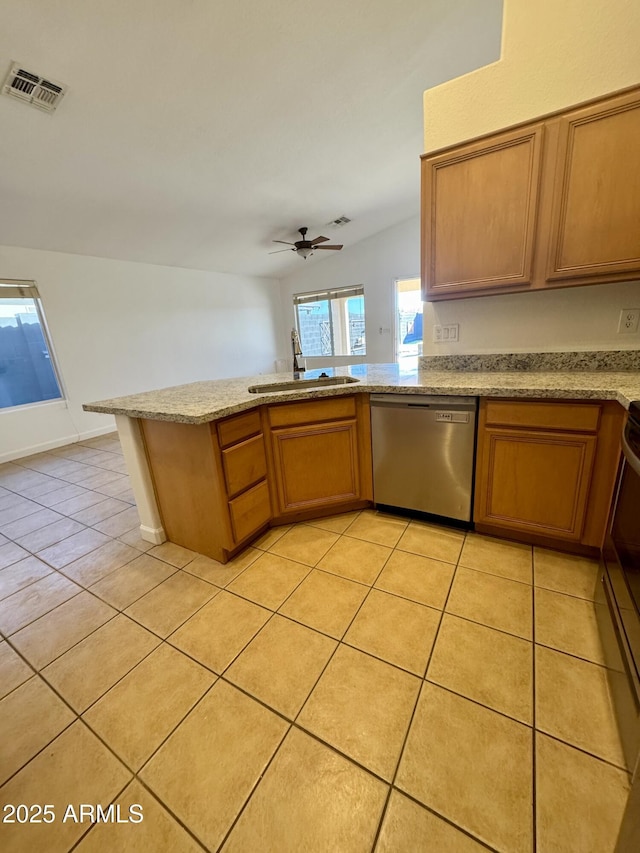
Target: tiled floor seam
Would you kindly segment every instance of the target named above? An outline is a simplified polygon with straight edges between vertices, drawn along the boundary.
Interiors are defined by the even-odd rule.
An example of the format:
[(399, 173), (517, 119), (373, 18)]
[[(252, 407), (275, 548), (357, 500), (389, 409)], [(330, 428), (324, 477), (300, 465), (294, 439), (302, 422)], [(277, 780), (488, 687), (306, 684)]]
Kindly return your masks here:
[(505, 712), (484, 703), (465, 694), (459, 692), (447, 686), (435, 681), (430, 680), (427, 675), (423, 680), (425, 684), (429, 684), (460, 698), (477, 706), (496, 714), (505, 719), (523, 726), (533, 731), (534, 727), (532, 723), (528, 723), (516, 717), (510, 715)]
[[(159, 649), (159, 645), (143, 658), (117, 682), (91, 705), (84, 710), (78, 718), (91, 732), (117, 759), (136, 779), (140, 774), (177, 729), (206, 697), (218, 681), (218, 676), (214, 681), (194, 703), (188, 709), (166, 735), (146, 758), (137, 770), (131, 767), (124, 758), (119, 755), (109, 744), (98, 731), (91, 726), (88, 720), (84, 719), (84, 715), (114, 687), (134, 670), (144, 660)], [(162, 802), (158, 796), (154, 794), (157, 799)]]
[[(144, 655), (85, 708), (80, 713), (76, 710), (54, 684), (49, 681), (43, 671), (49, 664), (37, 673), (47, 685), (69, 708), (81, 720), (82, 716), (108, 693), (128, 675), (134, 669), (161, 646), (162, 640)], [(92, 634), (104, 626), (104, 625), (92, 632)], [(119, 613), (118, 615), (124, 615)]]
[(164, 642), (168, 640), (170, 636), (181, 628), (214, 599), (223, 589), (210, 582), (202, 580), (215, 590), (214, 594), (202, 604), (197, 607), (194, 611), (181, 622), (172, 628), (168, 635), (164, 636), (138, 619), (133, 615), (126, 612), (131, 606), (170, 579), (176, 576), (182, 570), (178, 570), (162, 581), (157, 586), (152, 588), (142, 596), (123, 610), (119, 612), (126, 616), (140, 626), (153, 634)]
[[(158, 649), (163, 641), (162, 641), (146, 654), (103, 693), (81, 712), (76, 711), (59, 691), (46, 678), (41, 671), (34, 671), (35, 675), (41, 678), (45, 683), (68, 708), (75, 717), (12, 774), (0, 785), (0, 790), (54, 741), (71, 726), (77, 722), (81, 722), (122, 765), (132, 774), (132, 778), (136, 778), (161, 747), (210, 691), (220, 677), (215, 673), (216, 679), (195, 703), (186, 712), (151, 754), (147, 758), (142, 766), (136, 772), (127, 763), (103, 738), (98, 732), (94, 730), (84, 718), (84, 714), (126, 677), (141, 663)], [(267, 709), (289, 722), (284, 716), (265, 705)], [(168, 807), (154, 794), (155, 798), (166, 808)], [(131, 778), (122, 790), (123, 790), (132, 782)], [(123, 792), (121, 791), (115, 796), (114, 801)], [(13, 650), (20, 654), (18, 650), (11, 646)], [(32, 666), (25, 661), (33, 671)], [(248, 694), (251, 698), (256, 699)]]
[[(416, 712), (429, 667), (437, 641), (448, 601), (458, 568), (457, 561), (449, 583), (449, 584), (432, 644), (423, 673), (421, 686), (417, 693), (412, 711), (398, 756), (378, 825), (372, 848), (372, 853), (377, 845), (389, 806), (392, 791), (394, 790), (397, 777)], [(465, 532), (458, 557), (458, 562), (463, 550), (466, 537)], [(458, 829), (457, 825), (448, 820), (446, 821)]]
[(79, 718), (77, 716), (65, 725), (33, 754), (9, 776), (5, 779), (0, 787), (0, 792), (8, 784), (23, 770), (55, 741), (59, 737), (73, 725), (78, 722)]
[[(22, 628), (10, 635), (5, 639), (10, 642), (11, 648), (19, 653), (23, 658), (34, 670), (38, 675), (45, 668), (61, 658), (68, 652), (75, 648), (80, 644), (121, 614), (119, 610), (114, 615), (109, 617), (107, 620), (91, 630), (83, 637), (38, 669), (35, 669), (25, 656), (19, 652), (18, 648), (10, 641), (13, 636), (23, 630)], [(37, 619), (30, 623), (24, 628), (32, 626), (40, 619), (44, 618), (55, 612), (59, 608), (71, 601), (78, 596), (76, 595), (41, 616)], [(105, 603), (96, 596), (94, 596), (99, 602)]]
[[(85, 591), (90, 592), (97, 598), (104, 603), (105, 603), (117, 610), (124, 615), (126, 615), (130, 618), (128, 614), (125, 614), (125, 610), (127, 609), (137, 602), (146, 595), (171, 578), (181, 570), (174, 567), (174, 571), (161, 580), (160, 581), (144, 591), (141, 595), (128, 603), (125, 608), (121, 609), (104, 598), (102, 598), (96, 593), (91, 589), (110, 575), (107, 575), (94, 583), (91, 587), (86, 588)], [(120, 569), (129, 564), (126, 563), (119, 567)], [(133, 558), (137, 560), (137, 557)], [(167, 563), (166, 565), (172, 565)]]
[(552, 588), (541, 584), (536, 584), (534, 581), (533, 587), (534, 591), (539, 589), (559, 595), (565, 596), (569, 598), (584, 602), (594, 603), (594, 599), (589, 597), (583, 596)]
[[(61, 543), (72, 536), (76, 535), (88, 529), (94, 529), (89, 526), (77, 521), (78, 524), (82, 524), (83, 531), (75, 531), (58, 539), (54, 542), (49, 543), (37, 551), (33, 551), (27, 546), (22, 544), (17, 540), (11, 540), (27, 551), (30, 555), (42, 560), (42, 562), (47, 562), (44, 558), (39, 557), (39, 553), (47, 548), (52, 547)], [(45, 525), (45, 527), (38, 529), (44, 529), (49, 525)], [(53, 522), (53, 524), (57, 524), (59, 522)], [(48, 562), (47, 565), (51, 565)]]
[(604, 663), (585, 657), (576, 654), (546, 643), (535, 642), (535, 646), (539, 648), (543, 648), (557, 653), (581, 662), (591, 664), (608, 672), (612, 670)]
[[(89, 586), (84, 585), (70, 575), (65, 572), (65, 569), (74, 564), (77, 560), (70, 563), (60, 569), (55, 570), (62, 574), (67, 579), (75, 583), (80, 586), (86, 591), (91, 591), (91, 587), (107, 577), (114, 572), (128, 564), (146, 552), (140, 552), (132, 556), (120, 565), (108, 570), (99, 580), (95, 581)], [(77, 559), (84, 559), (81, 557)], [(118, 540), (112, 540), (115, 541), (120, 541)], [(96, 593), (91, 593), (94, 595)]]
[(504, 635), (518, 639), (531, 644), (532, 646), (534, 645), (533, 640), (492, 625), (471, 618), (452, 611), (446, 611), (448, 615), (482, 627), (484, 627)]
[(0, 784), (0, 791), (14, 777), (44, 750), (67, 729), (81, 718), (77, 711), (71, 707), (67, 701), (47, 680), (40, 671), (34, 668), (33, 666), (15, 646), (11, 643), (8, 637), (5, 640), (14, 653), (18, 655), (22, 660), (32, 671), (33, 675), (7, 693), (0, 701), (0, 703), (10, 695), (34, 677), (40, 678), (56, 695), (74, 715), (74, 718), (25, 762)]
[[(53, 607), (49, 610), (39, 615), (35, 618), (16, 629), (10, 633), (0, 632), (0, 636), (4, 637), (6, 641), (15, 634), (24, 629), (32, 625), (44, 616), (45, 616), (52, 612), (60, 606), (77, 597), (85, 590), (81, 588), (78, 592)], [(34, 584), (29, 584), (19, 590), (0, 602), (0, 606), (1, 606), (10, 600), (13, 595), (18, 595)], [(32, 583), (51, 577), (52, 572)], [(66, 580), (70, 579), (64, 578)]]
[[(135, 773), (133, 779), (128, 781), (125, 786), (112, 801), (113, 804), (135, 780), (148, 793), (176, 822), (205, 853), (211, 853), (210, 848), (206, 847), (197, 837), (189, 827), (173, 812), (167, 804), (163, 802), (145, 782)], [(89, 833), (94, 828), (92, 824), (87, 831), (67, 852), (70, 853), (78, 847), (81, 842)], [(153, 853), (153, 851), (148, 852)]]
[(612, 761), (587, 750), (577, 745), (564, 740), (553, 734), (544, 730), (537, 728), (535, 732), (565, 746), (601, 763), (609, 766), (625, 773), (630, 780), (632, 774), (627, 767)]
[(294, 725), (290, 724), (279, 743), (273, 754), (268, 761), (258, 779), (252, 787), (249, 793), (227, 831), (224, 835), (220, 843), (216, 849), (216, 853), (222, 850), (232, 833), (245, 810), (248, 806), (254, 793), (267, 773), (274, 760), (282, 748), (287, 737)]
[[(105, 599), (101, 598), (92, 588), (113, 573), (144, 554), (146, 552), (140, 552), (140, 554), (134, 556), (121, 565), (110, 570), (102, 577), (89, 586), (85, 586), (72, 577), (64, 572), (65, 567), (73, 564), (74, 561), (59, 569), (55, 568), (45, 561), (41, 560), (44, 563), (52, 570), (48, 574), (42, 577), (48, 577), (52, 574), (56, 573), (63, 576), (62, 577), (66, 580), (80, 587), (80, 592), (76, 593), (68, 599), (58, 604), (50, 610), (40, 615), (35, 619), (8, 635), (7, 635), (0, 631), (0, 636), (10, 636), (14, 633), (33, 624), (43, 617), (48, 615), (53, 612), (64, 604), (81, 594), (81, 592), (88, 592), (95, 598), (101, 602), (106, 604), (121, 613), (133, 604), (135, 603), (147, 594), (181, 570), (164, 560), (160, 561), (173, 567), (176, 570), (159, 582), (154, 586), (145, 591), (141, 596), (132, 601), (123, 609), (119, 608)], [(7, 602), (12, 596), (17, 594), (28, 588), (44, 578), (37, 578), (22, 587), (4, 598), (0, 599), (0, 602)], [(97, 548), (78, 558), (81, 559), (89, 555), (102, 546), (98, 546)], [(31, 554), (38, 559), (37, 554)], [(112, 541), (116, 541), (112, 536)], [(154, 559), (159, 559), (161, 558), (154, 557)], [(9, 566), (5, 568), (11, 568)], [(215, 584), (210, 585), (215, 586)]]
[[(433, 808), (425, 804), (406, 791), (392, 784), (391, 789), (391, 793), (396, 792), (432, 814), (455, 829), (462, 834), (491, 853), (504, 853), (506, 852), (493, 847), (489, 844), (462, 827), (456, 824), (449, 818), (433, 809)], [(439, 851), (433, 853), (449, 853), (449, 851)], [(371, 852), (375, 853), (375, 844)]]

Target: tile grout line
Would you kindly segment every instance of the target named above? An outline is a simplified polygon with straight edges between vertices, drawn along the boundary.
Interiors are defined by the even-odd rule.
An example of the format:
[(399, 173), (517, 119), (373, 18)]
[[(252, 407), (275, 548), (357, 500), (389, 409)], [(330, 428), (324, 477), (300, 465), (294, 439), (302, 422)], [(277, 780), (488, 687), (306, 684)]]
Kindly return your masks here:
[[(204, 668), (212, 672), (216, 679), (216, 680), (197, 702), (190, 708), (181, 720), (172, 730), (167, 736), (161, 744), (157, 747), (155, 752), (149, 757), (145, 763), (148, 763), (151, 759), (166, 741), (184, 721), (195, 708), (204, 698), (209, 692), (213, 687), (215, 685), (216, 681), (222, 679), (226, 684), (230, 684), (233, 688), (238, 690), (245, 694), (249, 698), (257, 702), (261, 705), (266, 709), (275, 714), (283, 718), (288, 724), (287, 730), (271, 758), (268, 763), (265, 767), (265, 769), (256, 783), (249, 794), (235, 820), (231, 827), (228, 831), (223, 841), (223, 845), (234, 827), (241, 814), (247, 806), (252, 797), (262, 778), (267, 768), (271, 763), (279, 752), (279, 751), (292, 728), (295, 728), (303, 732), (314, 739), (323, 744), (337, 754), (341, 756), (356, 766), (361, 768), (364, 771), (370, 775), (374, 776), (374, 777), (379, 779), (385, 784), (389, 785), (389, 783), (385, 780), (380, 777), (374, 772), (363, 765), (360, 765), (359, 763), (343, 753), (340, 750), (328, 743), (327, 743), (320, 738), (315, 735), (311, 732), (308, 732), (304, 729), (296, 722), (297, 718), (301, 712), (309, 698), (313, 692), (315, 690), (320, 679), (321, 678), (330, 662), (333, 658), (339, 646), (343, 645), (348, 648), (352, 648), (344, 639), (350, 627), (353, 623), (357, 616), (360, 612), (365, 603), (369, 598), (371, 594), (371, 591), (375, 588), (374, 585), (379, 577), (384, 568), (384, 566), (390, 557), (394, 550), (398, 550), (402, 551), (402, 549), (397, 549), (396, 546), (393, 546), (389, 555), (385, 561), (385, 563), (378, 573), (378, 574), (372, 584), (361, 584), (369, 588), (364, 598), (361, 603), (358, 607), (356, 611), (344, 632), (342, 634), (340, 639), (336, 640), (336, 638), (329, 635), (325, 635), (324, 632), (318, 631), (317, 629), (303, 623), (298, 623), (297, 620), (291, 618), (287, 616), (283, 616), (283, 614), (279, 613), (279, 608), (275, 610), (271, 611), (271, 614), (265, 623), (243, 647), (239, 653), (232, 660), (223, 671), (223, 674), (219, 675), (208, 667), (204, 665), (199, 661), (194, 658), (190, 658), (192, 657), (180, 649), (178, 650), (187, 657), (197, 662), (200, 666), (204, 666)], [(279, 615), (283, 618), (289, 619), (296, 624), (300, 624), (307, 628), (307, 629), (312, 630), (324, 636), (329, 636), (333, 642), (337, 642), (333, 652), (324, 667), (313, 686), (309, 692), (305, 701), (301, 707), (301, 709), (297, 712), (296, 716), (293, 721), (288, 720), (284, 715), (272, 708), (264, 702), (254, 696), (250, 693), (227, 679), (224, 675), (237, 659), (247, 648), (253, 641), (266, 627), (273, 619), (273, 615)], [(535, 592), (538, 587), (535, 585), (535, 579), (531, 586), (532, 588), (532, 608), (533, 628), (532, 637), (531, 644), (532, 642), (533, 662), (532, 684), (533, 700), (534, 698), (533, 707), (533, 723), (531, 727), (532, 728), (533, 746), (532, 771), (533, 769), (533, 785), (532, 789), (533, 793), (533, 848), (535, 852), (537, 842), (536, 835), (536, 766), (535, 761), (536, 763), (536, 756), (535, 741), (536, 735), (539, 731), (542, 735), (543, 734), (553, 740), (566, 745), (572, 749), (575, 749), (582, 753), (595, 759), (618, 769), (627, 769), (625, 768), (621, 768), (617, 765), (598, 756), (596, 756), (591, 753), (584, 750), (579, 747), (572, 744), (568, 743), (560, 738), (542, 731), (537, 728), (537, 723), (535, 713), (535, 692), (536, 682), (535, 678), (536, 672), (535, 654), (538, 644), (542, 648), (546, 648), (568, 656), (578, 660), (582, 660), (583, 662), (590, 663), (601, 667), (603, 666), (597, 662), (591, 661), (588, 659), (582, 658), (577, 655), (574, 655), (568, 652), (566, 652), (561, 649), (556, 649), (552, 646), (547, 646), (541, 643), (537, 643), (535, 637), (536, 639), (535, 626)], [(92, 707), (98, 701), (106, 695), (107, 695), (110, 690), (114, 687), (124, 678), (132, 672), (138, 666), (151, 654), (159, 648), (160, 648), (163, 643), (165, 643), (172, 648), (177, 648), (169, 642), (169, 637), (165, 638), (160, 636), (150, 629), (143, 625), (143, 623), (139, 623), (134, 617), (130, 616), (123, 611), (116, 607), (117, 612), (124, 615), (133, 622), (142, 626), (145, 630), (150, 631), (160, 640), (160, 643), (139, 661), (123, 676), (103, 694), (91, 705), (81, 713), (84, 713)], [(411, 726), (412, 725), (420, 695), (421, 694), (422, 686), (418, 692), (418, 696), (415, 703), (413, 712), (405, 737), (402, 747), (400, 751), (400, 756), (396, 765), (396, 768), (393, 779), (389, 788), (385, 805), (383, 809), (382, 816), (379, 823), (378, 830), (376, 834), (376, 840), (378, 839), (381, 827), (388, 807), (389, 799), (393, 790), (400, 790), (394, 787), (395, 779), (397, 775), (405, 748), (406, 748), (406, 744)], [(433, 682), (429, 682), (427, 678), (427, 674), (428, 670), (434, 651), (437, 639), (439, 635), (443, 620), (447, 602), (449, 598), (450, 592), (451, 594), (451, 589), (457, 573), (457, 569), (462, 566), (460, 566), (460, 555), (456, 564), (449, 587), (448, 594), (447, 592), (447, 597), (441, 611), (440, 612), (440, 616), (438, 621), (438, 625), (432, 646), (429, 655), (425, 669), (422, 679), (423, 684), (426, 683), (435, 683)], [(126, 606), (129, 607), (134, 603), (142, 598), (164, 583), (165, 580), (168, 580), (176, 575), (178, 571), (183, 571), (190, 574), (188, 571), (188, 565), (181, 567), (174, 567), (177, 570), (171, 574), (166, 578), (154, 587), (144, 593), (140, 597), (130, 604)], [(386, 664), (394, 667), (405, 673), (415, 676), (415, 673), (412, 673), (409, 671), (397, 666), (389, 661), (387, 661), (382, 658), (378, 658), (377, 655), (373, 654), (362, 649), (358, 649), (358, 647), (355, 647), (358, 652), (365, 654), (371, 657), (381, 661)], [(216, 597), (217, 593), (215, 593), (210, 599), (198, 608), (177, 627), (172, 630), (172, 633), (177, 630), (185, 624), (198, 612), (209, 603)], [(89, 489), (80, 485), (78, 482), (77, 484), (67, 481), (61, 480), (57, 476), (52, 478), (58, 480), (63, 488), (69, 485), (74, 486), (76, 485), (88, 492), (91, 491), (97, 494), (102, 494), (97, 491), (97, 489)], [(296, 586), (289, 594), (285, 600), (286, 601), (304, 581), (309, 575), (313, 570), (322, 571), (326, 571), (324, 570), (316, 568), (318, 564), (316, 562), (315, 566), (309, 567), (309, 570)], [(253, 604), (258, 604), (255, 602), (250, 599), (246, 599), (241, 595), (233, 591), (228, 589), (226, 586), (221, 588), (216, 585), (211, 583), (203, 578), (199, 578), (206, 581), (204, 582), (210, 583), (212, 587), (216, 588), (219, 590), (224, 589), (234, 595), (244, 600), (247, 600)], [(575, 598), (579, 600), (584, 600), (588, 601), (590, 599), (584, 599), (580, 596), (575, 596), (569, 593), (566, 593), (560, 590), (548, 590), (551, 592), (568, 596), (568, 597)], [(45, 618), (43, 617), (53, 612), (67, 602), (72, 600), (78, 595), (70, 597), (72, 598), (66, 600), (68, 601), (62, 602), (50, 611), (39, 616), (38, 619)], [(417, 803), (423, 808), (433, 813), (434, 815), (438, 813), (433, 811), (429, 806), (426, 806), (413, 798), (410, 794), (401, 793), (411, 799)], [(71, 647), (72, 648), (80, 643), (89, 636), (93, 633), (98, 630), (113, 619), (117, 614), (110, 618), (107, 622), (90, 632), (87, 636), (83, 638)], [(89, 731), (94, 732), (89, 725), (83, 720), (82, 715), (72, 709), (71, 710), (75, 715), (76, 719), (80, 719)], [(33, 666), (26, 661), (27, 664), (32, 671), (41, 678), (47, 685), (48, 683), (42, 674), (37, 670), (35, 670)], [(94, 733), (100, 740), (118, 759), (123, 765), (129, 769), (126, 764), (122, 761), (110, 747), (95, 733)], [(359, 539), (359, 537), (355, 537), (348, 534), (348, 527), (346, 530), (339, 534), (338, 535), (337, 543), (342, 536), (347, 536), (347, 538), (354, 539)], [(445, 822), (449, 823), (457, 829), (470, 836), (470, 838), (475, 838), (472, 836), (468, 832), (457, 826), (446, 818), (442, 818)], [(54, 571), (59, 573), (62, 577), (68, 577), (64, 573), (64, 566), (60, 569), (55, 567), (51, 567), (52, 572)], [(247, 571), (253, 563), (241, 570), (229, 583), (232, 583), (236, 578), (240, 577), (243, 573)], [(12, 489), (7, 489), (7, 491), (22, 497), (26, 500), (30, 501), (33, 503), (37, 503), (37, 501), (30, 498), (26, 498), (19, 493), (15, 493)], [(173, 814), (169, 808), (154, 794), (150, 791), (151, 796), (152, 796), (161, 803), (164, 808), (167, 808), (167, 811), (171, 814)], [(75, 849), (83, 838), (85, 838), (87, 833), (90, 832), (92, 827), (89, 827), (86, 833), (82, 835), (81, 839), (80, 839), (73, 845), (73, 849)], [(114, 536), (113, 534), (105, 534), (109, 539), (111, 541), (121, 541), (118, 536)], [(11, 642), (8, 642), (8, 646), (15, 652), (19, 655), (20, 658), (24, 660), (22, 654), (18, 651), (17, 651)], [(32, 470), (37, 473), (41, 473), (47, 477), (53, 476), (45, 473), (47, 472), (37, 472), (37, 469), (30, 469), (25, 467), (27, 466), (23, 466), (27, 472)], [(84, 587), (80, 584), (79, 584), (71, 578), (67, 578), (77, 584), (81, 589), (85, 591), (91, 592), (90, 588)], [(500, 629), (494, 628), (492, 626), (486, 625), (483, 623), (475, 623), (483, 626), (488, 628), (488, 629), (500, 631)], [(107, 577), (112, 571), (116, 571), (118, 568), (122, 568), (128, 564), (126, 562), (121, 566), (117, 567), (109, 572), (104, 576)], [(351, 580), (352, 583), (362, 583), (349, 578), (345, 578), (341, 575), (333, 575), (335, 576), (343, 578), (347, 580)], [(65, 704), (68, 704), (57, 692), (54, 688), (49, 685), (55, 694), (59, 696)], [(59, 737), (68, 727), (74, 723), (72, 722), (60, 732), (55, 737)], [(495, 712), (496, 709), (491, 708), (480, 703), (475, 703)], [(520, 639), (525, 639), (517, 635), (513, 635), (508, 632), (502, 632), (502, 633), (519, 638)], [(138, 780), (140, 784), (142, 784), (146, 790), (150, 790), (147, 785), (142, 782), (142, 780)], [(515, 719), (501, 712), (497, 711), (501, 715), (506, 717), (509, 719)], [(52, 509), (55, 513), (55, 508), (44, 505), (44, 509)], [(127, 562), (130, 562), (138, 557), (147, 552), (143, 552), (138, 555)], [(475, 700), (468, 698), (470, 697), (465, 697), (461, 694), (456, 694), (462, 696), (469, 701), (475, 702)], [(104, 601), (98, 597), (94, 592), (91, 593), (97, 600)], [(104, 500), (115, 497), (110, 495), (105, 495)], [(535, 559), (534, 554), (532, 548), (532, 570), (533, 568), (533, 560)], [(95, 529), (88, 525), (84, 525), (85, 529)], [(23, 767), (35, 758), (35, 754), (31, 759), (29, 759)], [(193, 838), (194, 836), (188, 828), (184, 827), (189, 833)], [(37, 620), (37, 619), (27, 624), (32, 626)], [(83, 462), (78, 464), (85, 464), (90, 465), (91, 464), (88, 460), (86, 463)], [(359, 541), (371, 542), (371, 540), (364, 539)], [(76, 559), (80, 559), (88, 555), (82, 555)], [(133, 773), (135, 779), (138, 778), (136, 773)], [(31, 584), (26, 585), (28, 586), (21, 588), (23, 589), (28, 588)], [(182, 822), (178, 820), (179, 825), (183, 826)], [(28, 518), (30, 513), (22, 518)], [(69, 518), (73, 518), (70, 516), (64, 516), (62, 517)], [(269, 553), (269, 551), (262, 551), (262, 553)], [(284, 602), (283, 601), (280, 605), (281, 608), (283, 606)], [(486, 846), (486, 842), (480, 842), (485, 846)], [(34, 556), (39, 559), (36, 554), (31, 554)], [(327, 572), (327, 574), (335, 574), (332, 572)], [(399, 598), (404, 598), (404, 596), (396, 596)], [(28, 681), (34, 676), (30, 675)], [(350, 524), (354, 524), (355, 519), (350, 523)], [(456, 691), (448, 691), (450, 692), (455, 694)], [(10, 566), (4, 568), (10, 568), (13, 564), (10, 564)], [(481, 568), (475, 571), (483, 571)], [(505, 577), (500, 575), (495, 575), (498, 577)], [(548, 589), (545, 587), (539, 587), (542, 589)], [(53, 660), (58, 660), (60, 656), (59, 656)], [(113, 453), (114, 457), (119, 454)], [(487, 574), (494, 574), (491, 572), (487, 572)], [(515, 580), (516, 579), (510, 578), (505, 579)], [(406, 599), (409, 601), (413, 601), (413, 599)], [(125, 791), (127, 786), (121, 790)], [(13, 689), (19, 689), (19, 687), (23, 685), (18, 685), (18, 688)], [(264, 608), (268, 610), (271, 610), (271, 608)], [(474, 620), (467, 620), (471, 622), (474, 622)], [(114, 470), (112, 469), (102, 469), (105, 470)], [(446, 687), (442, 689), (449, 690)], [(33, 512), (37, 512), (40, 510), (36, 510)], [(128, 510), (123, 510), (121, 511), (125, 512)], [(82, 522), (78, 522), (79, 524), (83, 524)], [(304, 564), (302, 565), (308, 566), (308, 564)], [(395, 595), (395, 593), (391, 593), (389, 594)], [(257, 605), (263, 607), (265, 605)], [(65, 654), (67, 650), (61, 654)], [(13, 691), (6, 695), (10, 695)], [(202, 846), (200, 841), (198, 844)], [(381, 543), (373, 543), (376, 544), (383, 544)], [(471, 567), (463, 567), (466, 568), (473, 568)], [(16, 590), (17, 593), (21, 590)], [(466, 618), (464, 617), (456, 617), (459, 618)], [(41, 750), (36, 755), (40, 754)], [(516, 722), (522, 722), (517, 720), (516, 720)], [(65, 456), (60, 458), (66, 458)], [(119, 473), (118, 471), (113, 473)], [(51, 491), (57, 491), (55, 489)], [(319, 562), (323, 558), (320, 558)], [(100, 581), (96, 581), (97, 584)], [(422, 604), (424, 606), (430, 606)], [(436, 609), (435, 607), (430, 609)], [(13, 778), (13, 774), (12, 776), (9, 778)], [(439, 814), (438, 817), (442, 817)], [(376, 843), (374, 842), (374, 848)], [(106, 452), (111, 452), (109, 451), (103, 451)], [(101, 467), (99, 466), (93, 466), (96, 467)], [(415, 553), (413, 552), (407, 552), (410, 553)], [(56, 523), (55, 521), (51, 523)], [(44, 525), (45, 527), (49, 525)], [(96, 548), (92, 550), (97, 550)], [(89, 554), (93, 552), (88, 552)], [(173, 565), (172, 563), (168, 565)], [(113, 606), (112, 604), (108, 606)], [(26, 625), (22, 627), (27, 627)], [(19, 770), (15, 772), (20, 772)], [(127, 785), (131, 784), (129, 782)], [(73, 460), (74, 462), (77, 460)], [(52, 661), (48, 663), (52, 663)], [(9, 540), (12, 541), (16, 540)], [(49, 664), (45, 665), (48, 666)], [(466, 534), (465, 537), (466, 540)], [(462, 554), (462, 548), (461, 551)], [(22, 629), (17, 630), (23, 630)], [(69, 534), (72, 535), (74, 534)], [(6, 537), (9, 538), (11, 537)], [(62, 541), (64, 540), (59, 540)], [(56, 544), (58, 543), (53, 543)], [(22, 547), (24, 546), (19, 546)], [(293, 561), (296, 562), (298, 561)], [(195, 576), (198, 577), (200, 576)], [(13, 632), (16, 633), (18, 632)], [(473, 839), (476, 840), (478, 839)]]
[[(421, 682), (407, 727), (386, 798), (379, 821), (371, 852), (374, 853), (377, 844), (383, 827), (392, 794), (395, 789), (404, 796), (404, 791), (395, 785), (399, 770), (424, 686), (426, 682), (426, 677), (435, 648), (449, 598), (456, 576), (467, 535), (465, 531), (457, 559), (440, 615), (430, 652), (428, 656)], [(478, 840), (466, 830), (459, 826), (449, 819), (429, 808), (428, 811), (436, 815), (457, 830), (462, 832), (474, 840)], [(424, 803), (419, 804), (424, 807)]]
[[(223, 676), (254, 639), (277, 614), (282, 618), (288, 618), (279, 613), (279, 610), (300, 586), (313, 570), (318, 570), (317, 565), (335, 545), (344, 534), (338, 534), (338, 538), (318, 560), (296, 587), (279, 606), (278, 610), (273, 612), (271, 617), (235, 658), (229, 664), (220, 676), (226, 683), (239, 690), (253, 700), (258, 702), (267, 709), (283, 717), (289, 723), (289, 727), (263, 772), (260, 778), (249, 794), (242, 807), (235, 818), (217, 849), (221, 850), (248, 806), (251, 799), (272, 762), (280, 751), (290, 731), (294, 728), (311, 737), (369, 774), (377, 778), (386, 785), (390, 784), (374, 772), (360, 764), (351, 757), (344, 754), (334, 746), (329, 744), (313, 733), (304, 728), (297, 722), (298, 718), (331, 662), (342, 644), (342, 640), (367, 598), (373, 586), (371, 586), (341, 636), (337, 641), (335, 637), (330, 638), (336, 642), (336, 646), (324, 665), (302, 704), (296, 713), (293, 720), (289, 719), (239, 685), (235, 684)], [(392, 553), (392, 549), (376, 577), (381, 573)]]

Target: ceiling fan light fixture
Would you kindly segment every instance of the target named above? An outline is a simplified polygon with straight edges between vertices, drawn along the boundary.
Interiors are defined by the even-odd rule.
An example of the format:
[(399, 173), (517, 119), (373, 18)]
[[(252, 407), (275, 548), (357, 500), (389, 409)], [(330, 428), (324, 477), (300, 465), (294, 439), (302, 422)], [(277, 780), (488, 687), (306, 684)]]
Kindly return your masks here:
[[(307, 240), (306, 236), (308, 231), (308, 227), (302, 227), (298, 229), (302, 239), (292, 243), (288, 241), (278, 240), (273, 240), (272, 242), (285, 245), (290, 246), (292, 251), (306, 260), (309, 256), (313, 255), (316, 249), (331, 250), (342, 250), (343, 244), (328, 244), (329, 238), (320, 235), (312, 240)], [(289, 250), (287, 249), (280, 249), (270, 253), (272, 254)]]

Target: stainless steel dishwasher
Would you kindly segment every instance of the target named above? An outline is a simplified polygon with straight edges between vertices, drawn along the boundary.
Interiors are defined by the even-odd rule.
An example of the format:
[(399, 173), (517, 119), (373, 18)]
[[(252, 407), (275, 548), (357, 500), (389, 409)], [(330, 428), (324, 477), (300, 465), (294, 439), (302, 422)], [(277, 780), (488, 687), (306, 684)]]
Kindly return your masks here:
[(376, 504), (414, 510), (467, 522), (471, 520), (477, 401), (476, 397), (434, 396), (387, 394), (373, 394), (371, 398), (371, 410), (374, 486), (374, 500)]

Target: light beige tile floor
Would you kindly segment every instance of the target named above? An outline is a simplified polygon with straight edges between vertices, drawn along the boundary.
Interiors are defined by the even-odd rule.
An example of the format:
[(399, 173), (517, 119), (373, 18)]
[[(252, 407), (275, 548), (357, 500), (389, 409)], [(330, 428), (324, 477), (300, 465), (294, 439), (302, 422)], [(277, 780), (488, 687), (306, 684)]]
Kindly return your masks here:
[[(53, 823), (0, 825), (2, 851), (113, 851), (277, 853), (450, 853), (492, 850), (503, 853), (612, 852), (629, 782), (614, 722), (593, 605), (597, 566), (593, 561), (367, 510), (272, 529), (226, 566), (170, 543), (154, 547), (140, 538), (136, 509), (116, 436), (106, 436), (0, 466), (0, 796), (4, 804), (52, 804)], [(92, 822), (90, 813), (63, 821), (66, 807), (90, 803), (122, 821), (142, 808), (143, 822)]]

